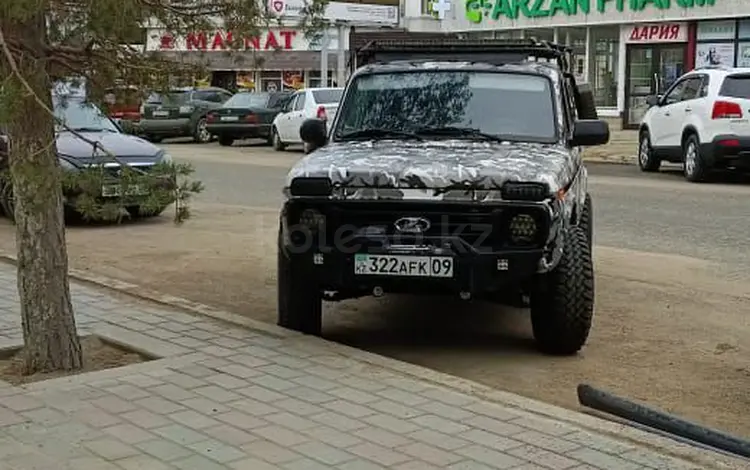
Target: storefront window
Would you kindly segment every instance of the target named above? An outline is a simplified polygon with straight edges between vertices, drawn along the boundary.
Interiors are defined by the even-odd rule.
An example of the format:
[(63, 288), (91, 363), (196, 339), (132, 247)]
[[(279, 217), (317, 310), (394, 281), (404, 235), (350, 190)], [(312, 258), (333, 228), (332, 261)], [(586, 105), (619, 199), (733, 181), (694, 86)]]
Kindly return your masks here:
[(298, 90), (304, 88), (304, 72), (300, 70), (294, 71), (283, 71), (283, 87), (284, 91), (291, 91)]
[[(725, 20), (721, 21), (706, 21), (698, 23), (696, 36), (697, 42), (696, 46), (695, 67), (720, 66), (734, 67), (735, 63), (743, 61), (741, 54), (736, 58), (737, 47), (736, 40), (737, 36), (749, 36), (748, 26), (745, 21), (740, 22), (739, 31), (735, 20)], [(740, 45), (739, 52), (744, 52), (745, 48)]]
[[(308, 86), (311, 88), (318, 88), (323, 86), (321, 80), (321, 75), (320, 71), (316, 70), (314, 71), (308, 71)], [(328, 87), (335, 86), (334, 81), (334, 72), (329, 69), (328, 76)]]
[(283, 86), (282, 81), (282, 71), (262, 71), (261, 74), (261, 90), (270, 92), (281, 91)]
[(606, 28), (592, 28), (591, 32), (593, 43), (593, 57), (591, 63), (588, 82), (592, 85), (595, 101), (597, 107), (617, 107), (617, 86), (619, 51), (619, 28)]
[(539, 41), (547, 41), (552, 42), (554, 39), (554, 30), (546, 28), (538, 28), (534, 29), (530, 29), (525, 31), (525, 38), (533, 38)]

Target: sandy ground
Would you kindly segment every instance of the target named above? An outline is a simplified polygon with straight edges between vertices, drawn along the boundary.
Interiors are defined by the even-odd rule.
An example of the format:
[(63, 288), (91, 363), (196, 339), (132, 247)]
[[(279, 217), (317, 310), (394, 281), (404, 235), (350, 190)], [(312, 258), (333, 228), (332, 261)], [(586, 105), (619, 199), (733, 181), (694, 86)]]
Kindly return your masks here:
[[(575, 386), (582, 381), (716, 427), (750, 438), (750, 284), (725, 280), (718, 266), (697, 259), (596, 246), (597, 290), (595, 325), (588, 345), (577, 358), (552, 358), (540, 355), (533, 348), (528, 317), (524, 312), (473, 303), (387, 297), (380, 300), (357, 300), (326, 306), (325, 337), (474, 380), (512, 392), (573, 408), (577, 406)], [(195, 203), (195, 218), (182, 227), (172, 226), (169, 216), (119, 227), (69, 227), (68, 238), (71, 265), (242, 314), (267, 322), (275, 321), (275, 262), (276, 210)], [(4, 219), (0, 221), (0, 249), (14, 250), (14, 228)]]

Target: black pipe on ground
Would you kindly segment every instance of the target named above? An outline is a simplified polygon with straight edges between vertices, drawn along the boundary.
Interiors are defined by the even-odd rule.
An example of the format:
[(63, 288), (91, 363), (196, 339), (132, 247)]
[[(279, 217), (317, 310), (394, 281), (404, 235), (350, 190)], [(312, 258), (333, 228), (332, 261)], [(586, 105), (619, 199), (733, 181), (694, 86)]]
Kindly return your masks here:
[(579, 403), (583, 406), (613, 415), (659, 430), (743, 457), (750, 458), (750, 441), (687, 421), (669, 414), (614, 395), (585, 384), (579, 384), (577, 388)]

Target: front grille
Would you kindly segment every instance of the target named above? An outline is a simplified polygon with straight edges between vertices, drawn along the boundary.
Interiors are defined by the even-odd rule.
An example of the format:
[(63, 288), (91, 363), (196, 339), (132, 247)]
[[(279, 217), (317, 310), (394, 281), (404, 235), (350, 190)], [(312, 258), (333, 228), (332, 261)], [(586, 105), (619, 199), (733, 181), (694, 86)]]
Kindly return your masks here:
[[(496, 249), (511, 248), (537, 248), (545, 244), (549, 227), (548, 214), (542, 207), (524, 206), (495, 206), (491, 207), (451, 204), (415, 204), (403, 202), (393, 203), (363, 203), (326, 204), (317, 208), (325, 215), (326, 237), (329, 242), (349, 239), (357, 234), (378, 237), (384, 237), (391, 243), (406, 244), (421, 243), (432, 237), (442, 240), (457, 238), (475, 247)], [(529, 214), (534, 220), (538, 229), (537, 234), (524, 244), (514, 243), (509, 233), (509, 224), (512, 217), (520, 213)], [(421, 234), (411, 234), (399, 232), (394, 224), (401, 218), (422, 218), (429, 221), (429, 228)]]

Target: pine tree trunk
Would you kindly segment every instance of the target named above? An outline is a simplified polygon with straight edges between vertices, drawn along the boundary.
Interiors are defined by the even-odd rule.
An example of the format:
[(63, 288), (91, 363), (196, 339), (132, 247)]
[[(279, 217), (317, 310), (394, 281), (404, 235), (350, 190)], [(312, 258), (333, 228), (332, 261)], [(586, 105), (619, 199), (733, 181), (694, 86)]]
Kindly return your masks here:
[[(7, 128), (11, 140), (10, 151), (10, 163), (15, 206), (18, 290), (20, 299), (27, 373), (80, 369), (82, 365), (82, 353), (70, 297), (61, 182), (56, 152), (53, 119), (37, 100), (41, 101), (51, 108), (50, 90), (51, 84), (43, 59), (46, 37), (44, 16), (38, 15), (21, 24), (1, 24), (7, 40), (24, 43), (24, 53), (14, 56), (22, 75), (32, 87), (37, 97), (25, 92), (17, 79), (11, 81), (14, 89), (13, 106)], [(0, 76), (9, 76), (9, 63), (0, 57)]]

